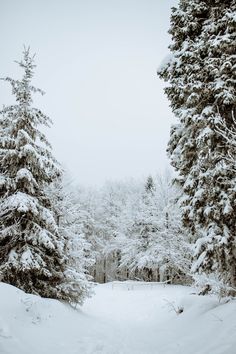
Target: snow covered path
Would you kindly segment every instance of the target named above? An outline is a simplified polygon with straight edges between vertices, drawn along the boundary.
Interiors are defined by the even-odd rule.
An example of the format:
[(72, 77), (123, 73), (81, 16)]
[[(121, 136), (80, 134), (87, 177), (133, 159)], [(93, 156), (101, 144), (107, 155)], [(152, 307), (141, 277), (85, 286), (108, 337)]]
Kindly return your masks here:
[[(96, 295), (87, 301), (81, 309), (75, 310), (55, 300), (44, 299), (26, 294), (19, 290), (6, 284), (0, 283), (0, 354), (145, 354), (236, 354), (236, 301), (221, 305), (215, 297), (201, 297), (191, 294), (192, 288), (177, 286), (167, 286), (128, 282), (125, 283), (112, 283), (96, 286)], [(184, 310), (182, 314), (177, 315), (173, 309), (173, 305), (176, 308), (183, 306)]]

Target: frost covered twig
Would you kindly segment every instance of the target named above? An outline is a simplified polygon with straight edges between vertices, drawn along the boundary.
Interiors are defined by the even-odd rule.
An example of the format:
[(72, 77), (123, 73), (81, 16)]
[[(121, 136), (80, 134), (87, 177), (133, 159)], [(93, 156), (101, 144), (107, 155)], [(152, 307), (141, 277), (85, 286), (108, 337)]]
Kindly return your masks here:
[(184, 310), (185, 309), (181, 306), (177, 306), (177, 308), (174, 304), (174, 302), (170, 302), (169, 300), (165, 299), (163, 300), (166, 302), (170, 309), (170, 311), (174, 311), (177, 315), (181, 314)]

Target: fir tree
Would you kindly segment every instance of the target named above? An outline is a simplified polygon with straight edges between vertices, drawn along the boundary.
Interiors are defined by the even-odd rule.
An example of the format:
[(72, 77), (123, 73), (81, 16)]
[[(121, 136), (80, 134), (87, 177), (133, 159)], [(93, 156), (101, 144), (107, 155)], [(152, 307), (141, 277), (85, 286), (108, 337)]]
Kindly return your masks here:
[[(197, 236), (193, 271), (199, 274), (217, 275), (219, 280), (231, 287), (236, 288), (236, 251), (235, 240), (236, 230), (235, 213), (236, 209), (235, 168), (235, 151), (226, 142), (221, 130), (223, 121), (226, 128), (231, 130), (236, 110), (236, 58), (235, 54), (236, 46), (236, 0), (223, 1), (213, 0), (180, 0), (178, 9), (173, 8), (171, 19), (171, 33), (173, 42), (170, 48), (172, 54), (169, 60), (159, 69), (159, 75), (171, 85), (165, 89), (174, 113), (180, 122), (172, 127), (168, 150), (173, 165), (179, 173), (178, 181), (183, 187), (184, 195), (182, 199), (183, 223), (189, 230)], [(233, 154), (234, 159), (227, 159), (229, 151)]]
[(29, 49), (25, 49), (23, 53), (23, 60), (18, 63), (25, 73), (20, 81), (8, 77), (3, 80), (10, 83), (16, 104), (5, 107), (1, 110), (0, 131), (0, 159), (1, 163), (0, 204), (0, 275), (1, 281), (6, 282), (18, 287), (27, 292), (53, 298), (61, 299), (73, 302), (79, 302), (78, 293), (72, 292), (70, 287), (71, 277), (67, 271), (67, 258), (65, 254), (65, 241), (60, 237), (54, 215), (52, 202), (45, 192), (45, 187), (54, 181), (61, 173), (60, 167), (52, 155), (50, 145), (45, 136), (38, 128), (41, 125), (49, 126), (52, 121), (39, 109), (32, 107), (32, 93), (44, 93), (30, 84), (34, 73), (34, 57), (30, 55)]
[(155, 186), (154, 181), (152, 176), (150, 176), (152, 175), (148, 176), (145, 186), (145, 191), (148, 193), (152, 193), (150, 194), (154, 193), (155, 189)]

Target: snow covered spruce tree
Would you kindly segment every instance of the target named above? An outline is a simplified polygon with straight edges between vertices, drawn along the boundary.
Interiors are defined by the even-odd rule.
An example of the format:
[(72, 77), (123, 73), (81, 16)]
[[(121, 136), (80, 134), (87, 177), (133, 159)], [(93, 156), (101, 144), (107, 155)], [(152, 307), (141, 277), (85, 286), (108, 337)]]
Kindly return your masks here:
[(25, 49), (23, 53), (23, 59), (18, 63), (24, 72), (22, 80), (15, 80), (8, 77), (3, 80), (10, 83), (16, 104), (5, 107), (1, 110), (0, 127), (0, 280), (16, 286), (29, 293), (37, 294), (42, 296), (60, 299), (72, 302), (79, 302), (79, 293), (71, 290), (71, 281), (75, 282), (75, 276), (71, 277), (67, 270), (67, 257), (64, 248), (64, 240), (59, 234), (52, 203), (45, 191), (45, 187), (55, 180), (61, 173), (58, 163), (51, 154), (50, 146), (44, 134), (37, 129), (39, 125), (49, 126), (51, 120), (38, 109), (32, 107), (32, 93), (44, 93), (30, 84), (35, 70), (34, 57), (30, 55), (29, 49)]
[(159, 69), (159, 75), (171, 84), (166, 89), (166, 93), (170, 101), (174, 113), (180, 122), (172, 127), (168, 150), (173, 165), (179, 173), (179, 181), (183, 188), (184, 194), (182, 200), (183, 222), (186, 227), (197, 236), (195, 255), (195, 261), (192, 268), (194, 273), (207, 275), (208, 280), (204, 283), (210, 288), (211, 278), (217, 279), (229, 289), (236, 288), (236, 222), (235, 218), (236, 200), (235, 155), (233, 159), (227, 159), (230, 146), (226, 142), (224, 136), (219, 131), (222, 127), (222, 120), (228, 129), (232, 127), (236, 109), (236, 58), (235, 54), (236, 46), (236, 0), (221, 1), (217, 0), (180, 0), (178, 9), (173, 8), (171, 19), (171, 33), (173, 42), (170, 47), (171, 55), (167, 62)]

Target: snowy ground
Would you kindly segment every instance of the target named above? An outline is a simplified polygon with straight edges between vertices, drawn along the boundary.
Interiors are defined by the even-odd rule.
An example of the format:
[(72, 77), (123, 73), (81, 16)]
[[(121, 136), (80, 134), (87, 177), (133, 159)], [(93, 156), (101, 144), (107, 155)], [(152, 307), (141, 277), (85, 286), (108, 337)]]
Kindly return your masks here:
[[(11, 286), (0, 283), (0, 354), (7, 354), (121, 354), (236, 354), (236, 300), (223, 304), (213, 297), (200, 297), (192, 294), (193, 289), (180, 286), (165, 286), (158, 284), (148, 284), (132, 282), (119, 283), (115, 282), (97, 286), (95, 290), (95, 296), (87, 300), (81, 309), (75, 310), (55, 300), (44, 299), (26, 294)], [(184, 308), (183, 312), (177, 315), (173, 309)]]

